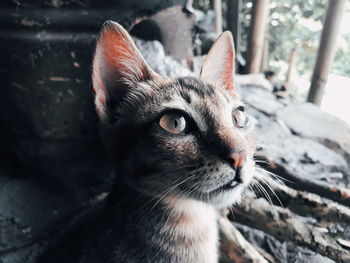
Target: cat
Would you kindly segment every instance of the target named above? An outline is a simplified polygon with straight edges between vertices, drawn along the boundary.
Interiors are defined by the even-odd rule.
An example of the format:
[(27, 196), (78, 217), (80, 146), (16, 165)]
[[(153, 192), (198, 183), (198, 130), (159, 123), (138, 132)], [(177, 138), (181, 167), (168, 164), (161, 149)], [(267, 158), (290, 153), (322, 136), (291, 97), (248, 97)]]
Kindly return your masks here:
[(125, 29), (116, 22), (108, 21), (103, 27), (98, 37), (93, 61), (92, 78), (96, 109), (101, 122), (101, 138), (115, 168), (116, 181), (111, 193), (68, 234), (56, 245), (46, 251), (38, 262), (93, 263), (131, 262), (140, 263), (176, 262), (211, 263), (218, 262), (218, 242), (217, 211), (239, 201), (243, 190), (249, 183), (254, 174), (253, 154), (255, 149), (253, 125), (246, 113), (234, 86), (234, 46), (231, 33), (227, 32), (222, 33), (210, 50), (203, 64), (199, 78), (187, 77), (168, 79), (161, 77), (148, 66)]

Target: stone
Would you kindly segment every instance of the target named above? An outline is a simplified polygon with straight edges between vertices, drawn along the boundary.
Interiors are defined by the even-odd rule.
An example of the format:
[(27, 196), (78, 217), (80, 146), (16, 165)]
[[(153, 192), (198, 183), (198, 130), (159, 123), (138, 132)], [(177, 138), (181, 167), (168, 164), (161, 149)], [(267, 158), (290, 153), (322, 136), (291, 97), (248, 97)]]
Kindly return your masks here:
[[(348, 178), (350, 174), (349, 162), (345, 156), (322, 144), (322, 140), (316, 139), (308, 129), (314, 122), (310, 126), (310, 120), (311, 116), (307, 117), (300, 116), (301, 112), (297, 110), (293, 111), (290, 109), (300, 107), (293, 104), (287, 105), (281, 102), (270, 92), (264, 88), (250, 85), (243, 85), (240, 90), (241, 98), (248, 104), (247, 111), (252, 118), (255, 125), (257, 148), (256, 155), (261, 156), (271, 162), (273, 166), (281, 167), (294, 177), (313, 184), (325, 186), (346, 187), (350, 186)], [(307, 105), (305, 111), (310, 108), (319, 115), (315, 125), (321, 129), (323, 114), (326, 121), (328, 132), (338, 125), (343, 128), (338, 132), (338, 137), (342, 139), (347, 136), (347, 129), (342, 125), (343, 123), (329, 114), (324, 113), (314, 106)], [(302, 119), (305, 125), (293, 123), (293, 117), (296, 119)], [(306, 126), (304, 129), (309, 133), (301, 134), (303, 128), (299, 126)], [(293, 129), (291, 122), (295, 125), (298, 132)], [(321, 136), (325, 137), (326, 133), (318, 132)], [(337, 136), (328, 134), (328, 138)], [(257, 160), (257, 164), (259, 165), (261, 161)], [(263, 162), (261, 166), (265, 166)]]
[(286, 136), (283, 130), (279, 132), (276, 128), (279, 124), (273, 124), (271, 127), (272, 131), (266, 131), (258, 136), (258, 146), (262, 149), (256, 153), (263, 156), (280, 166), (293, 173), (293, 176), (323, 184), (327, 183), (339, 187), (348, 187), (347, 179), (342, 176), (332, 176), (335, 172), (344, 174), (348, 173), (349, 169), (348, 165), (344, 157), (321, 144), (310, 139), (298, 137), (294, 135)]
[(251, 106), (267, 115), (271, 116), (276, 115), (276, 112), (284, 107), (282, 103), (278, 101), (273, 93), (266, 89), (258, 86), (250, 86), (245, 85), (240, 87), (239, 92), (243, 100)]
[(89, 197), (81, 193), (78, 194), (75, 192), (68, 194), (56, 193), (49, 191), (45, 188), (27, 179), (9, 179), (5, 177), (0, 177), (0, 255), (19, 247), (24, 247), (39, 240), (46, 238), (47, 234), (55, 230), (64, 219), (70, 218), (88, 204)]
[(147, 41), (143, 40), (133, 37), (133, 40), (148, 64), (149, 64), (151, 68), (162, 76), (172, 78), (184, 76), (193, 76), (194, 73), (188, 68), (185, 62), (181, 63), (176, 60), (170, 56), (167, 56), (164, 47), (160, 42), (156, 40), (152, 41)]
[(301, 247), (297, 247), (292, 243), (288, 242), (287, 249), (288, 253), (287, 262), (309, 263), (334, 263), (334, 261), (328, 258), (318, 254), (306, 248)]
[(350, 161), (350, 129), (348, 125), (333, 115), (323, 112), (320, 108), (310, 103), (305, 103), (303, 104), (292, 104), (281, 110), (277, 114), (277, 119), (284, 122), (294, 133), (302, 137), (306, 137), (320, 142), (333, 149), (337, 150), (345, 155), (349, 163)]
[(9, 253), (1, 255), (0, 259), (0, 263), (35, 263), (38, 253), (42, 248), (39, 244), (35, 243), (37, 244), (31, 245), (28, 247), (20, 248), (16, 249), (15, 253)]
[[(293, 174), (293, 176), (316, 183), (324, 185), (326, 183), (339, 187), (346, 187), (349, 185), (347, 179), (350, 167), (345, 158), (340, 154), (330, 149), (318, 142), (311, 139), (297, 136), (293, 134), (284, 122), (277, 122), (254, 108), (249, 107), (248, 112), (253, 119), (255, 124), (257, 147), (256, 155), (261, 156), (269, 161), (273, 164), (283, 168)], [(259, 159), (257, 163), (259, 166)]]
[(233, 223), (240, 231), (249, 242), (271, 254), (276, 261), (280, 263), (298, 262), (309, 263), (334, 263), (334, 261), (326, 257), (320, 255), (308, 249), (298, 246), (291, 242), (286, 241), (282, 242), (276, 239), (272, 236), (261, 231), (238, 223)]
[(252, 74), (236, 74), (235, 77), (235, 84), (239, 86), (244, 88), (245, 87), (255, 86), (256, 87), (265, 89), (271, 92), (273, 91), (273, 84), (268, 80), (266, 78), (264, 73), (256, 73)]

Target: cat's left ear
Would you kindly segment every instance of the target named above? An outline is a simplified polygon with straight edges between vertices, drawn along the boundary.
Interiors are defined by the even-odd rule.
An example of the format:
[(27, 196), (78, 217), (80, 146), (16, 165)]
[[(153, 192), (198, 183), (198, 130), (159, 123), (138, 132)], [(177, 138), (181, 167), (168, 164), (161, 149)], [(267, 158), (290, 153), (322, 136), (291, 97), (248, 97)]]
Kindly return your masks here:
[(105, 122), (112, 119), (112, 113), (114, 109), (130, 90), (136, 87), (140, 82), (162, 80), (162, 78), (150, 68), (140, 53), (127, 31), (118, 23), (111, 21), (107, 21), (104, 25), (97, 40), (93, 63), (93, 71), (92, 75), (93, 89), (95, 93), (95, 103), (96, 109), (101, 121)]
[(201, 71), (200, 78), (214, 85), (214, 86), (223, 87), (229, 90), (233, 93), (235, 93), (234, 86), (235, 57), (234, 44), (232, 34), (228, 31), (224, 31), (214, 43), (204, 61)]

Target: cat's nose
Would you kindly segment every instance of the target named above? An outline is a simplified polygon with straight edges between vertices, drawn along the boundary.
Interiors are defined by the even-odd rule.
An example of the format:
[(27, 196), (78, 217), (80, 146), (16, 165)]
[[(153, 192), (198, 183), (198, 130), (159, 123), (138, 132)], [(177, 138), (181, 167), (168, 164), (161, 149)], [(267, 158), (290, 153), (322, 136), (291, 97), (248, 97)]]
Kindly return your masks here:
[(245, 150), (234, 150), (229, 154), (229, 158), (230, 163), (235, 169), (239, 168), (240, 170), (244, 164), (246, 160), (247, 155)]
[(232, 151), (229, 155), (229, 159), (228, 157), (230, 163), (233, 167), (235, 171), (235, 179), (238, 183), (242, 183), (242, 179), (241, 170), (246, 160), (247, 155), (246, 152), (247, 151), (241, 150), (240, 151), (234, 150), (236, 151)]

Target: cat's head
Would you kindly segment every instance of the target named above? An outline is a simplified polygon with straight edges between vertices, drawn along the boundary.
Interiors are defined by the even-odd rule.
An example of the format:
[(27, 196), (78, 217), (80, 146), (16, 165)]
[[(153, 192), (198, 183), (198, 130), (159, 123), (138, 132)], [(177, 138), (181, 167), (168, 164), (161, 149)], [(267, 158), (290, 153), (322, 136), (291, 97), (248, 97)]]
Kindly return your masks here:
[(249, 182), (254, 172), (253, 152), (255, 148), (252, 137), (252, 125), (236, 92), (233, 81), (234, 67), (234, 49), (232, 35), (228, 32), (223, 33), (214, 44), (204, 62), (199, 78), (189, 78), (167, 79), (160, 76), (151, 69), (144, 60), (127, 32), (116, 22), (106, 22), (97, 41), (93, 65), (93, 84), (96, 108), (103, 126), (102, 139), (117, 168), (117, 174), (131, 186), (147, 194), (160, 197), (169, 196), (188, 197), (213, 204), (219, 208), (232, 204), (240, 195), (243, 189)]

